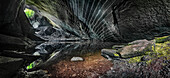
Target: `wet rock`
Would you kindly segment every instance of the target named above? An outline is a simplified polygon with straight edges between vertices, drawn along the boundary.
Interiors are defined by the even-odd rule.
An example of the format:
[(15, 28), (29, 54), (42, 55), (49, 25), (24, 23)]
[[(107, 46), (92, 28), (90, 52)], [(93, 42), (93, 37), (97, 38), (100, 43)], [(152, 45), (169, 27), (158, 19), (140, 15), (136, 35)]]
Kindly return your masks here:
[[(45, 40), (58, 39), (67, 38), (65, 37), (69, 38), (71, 37), (70, 35), (72, 34), (67, 34), (69, 33), (65, 31), (59, 26), (58, 21), (59, 23), (58, 18), (55, 17), (43, 11), (37, 11), (36, 10), (35, 15), (33, 18), (29, 18), (30, 22), (34, 28), (36, 32), (35, 31), (36, 35), (37, 36)], [(36, 6), (31, 5), (27, 5), (28, 8), (34, 10), (33, 6), (34, 7)]]
[(106, 58), (109, 59), (115, 59), (120, 57), (119, 54), (115, 53), (118, 52), (116, 50), (108, 49), (102, 49), (101, 51), (101, 55)]
[(142, 55), (145, 54), (146, 51), (151, 51), (152, 48), (151, 48), (153, 44), (153, 42), (152, 41), (144, 40), (138, 40), (128, 43), (131, 45), (126, 46), (123, 48), (121, 48), (123, 49), (119, 52), (122, 58), (130, 58), (136, 56)]
[(11, 36), (0, 34), (0, 42), (1, 46), (0, 44), (2, 50), (3, 49), (24, 49), (27, 47), (25, 46), (30, 46), (30, 44), (29, 44), (21, 39), (21, 38)]
[(112, 48), (117, 50), (122, 48), (126, 45), (114, 45)]
[(14, 58), (8, 57), (0, 56), (0, 72), (1, 70), (0, 74), (0, 78), (12, 78), (13, 75), (17, 73), (18, 69), (21, 68), (24, 62), (25, 61), (21, 58)]
[(53, 27), (48, 27), (45, 31), (44, 33), (46, 33), (46, 35), (50, 35), (54, 33), (55, 31), (56, 33), (56, 29), (52, 28)]
[(72, 57), (71, 60), (72, 62), (76, 62), (83, 61), (85, 60), (81, 57)]
[(6, 50), (0, 54), (3, 56), (4, 56), (16, 58), (21, 58), (28, 61), (26, 62), (29, 63), (30, 63), (35, 60), (41, 57), (41, 56), (29, 54), (24, 53), (26, 52), (22, 52), (12, 51)]

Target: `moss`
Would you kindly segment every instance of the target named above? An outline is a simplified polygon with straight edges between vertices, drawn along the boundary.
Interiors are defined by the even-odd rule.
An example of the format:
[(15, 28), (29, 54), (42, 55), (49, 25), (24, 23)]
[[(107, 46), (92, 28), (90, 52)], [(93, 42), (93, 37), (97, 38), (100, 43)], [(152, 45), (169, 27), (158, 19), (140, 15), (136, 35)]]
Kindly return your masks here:
[(165, 36), (163, 37), (155, 38), (156, 43), (164, 43), (162, 42), (168, 41), (168, 40), (170, 37), (170, 36)]
[(28, 67), (27, 65), (27, 69), (32, 69), (35, 65), (33, 61)]
[(146, 64), (150, 64), (152, 61), (152, 59), (151, 59), (147, 61), (146, 60)]
[(32, 18), (34, 16), (35, 12), (33, 10), (26, 8), (24, 11), (25, 13), (28, 18)]
[(30, 65), (26, 67), (27, 70), (31, 69), (42, 63), (42, 60), (40, 59), (36, 59), (38, 60), (33, 61)]
[[(155, 43), (155, 45), (152, 45), (152, 51), (149, 51), (145, 52), (145, 55), (148, 55), (152, 58), (147, 61), (144, 61), (148, 64), (150, 64), (154, 58), (166, 57), (167, 59), (165, 60), (169, 60), (170, 58), (170, 41), (167, 41), (163, 43)], [(144, 56), (137, 56), (139, 57), (134, 57), (129, 59), (129, 63), (141, 62), (141, 58)], [(162, 40), (160, 39), (166, 39), (170, 36), (166, 36), (164, 37), (156, 38), (155, 40), (156, 42), (156, 39), (160, 41)]]
[(114, 56), (119, 57), (119, 54), (115, 53), (114, 54), (113, 52)]
[(141, 62), (141, 58), (144, 56), (140, 56), (136, 57), (130, 58), (129, 63), (134, 63)]
[(154, 51), (158, 57), (165, 56), (167, 56), (167, 58), (170, 54), (170, 46), (167, 44), (170, 44), (170, 41), (166, 41), (168, 42), (161, 43), (157, 43), (156, 42)]

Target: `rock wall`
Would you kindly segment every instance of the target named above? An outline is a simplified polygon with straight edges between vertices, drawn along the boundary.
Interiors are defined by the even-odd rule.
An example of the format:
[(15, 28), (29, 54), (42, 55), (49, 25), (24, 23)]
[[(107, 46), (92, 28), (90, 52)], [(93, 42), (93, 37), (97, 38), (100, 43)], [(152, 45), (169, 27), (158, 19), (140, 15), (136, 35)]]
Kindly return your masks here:
[[(23, 10), (24, 10), (25, 2), (25, 0), (15, 0), (9, 1), (11, 0), (7, 0), (3, 2), (2, 1), (0, 8), (1, 8), (0, 23), (0, 36), (1, 34), (0, 39), (1, 40), (0, 43), (1, 45), (0, 46), (3, 47), (10, 48), (8, 47), (14, 48), (21, 45), (29, 46), (33, 44), (28, 45), (30, 40), (30, 44), (31, 42), (31, 40), (42, 40), (38, 38), (34, 35), (34, 31), (25, 14)], [(14, 47), (11, 47), (12, 46)], [(1, 49), (2, 51), (2, 48)]]
[[(170, 10), (170, 1), (168, 0), (133, 0), (127, 0), (126, 3), (122, 4), (122, 7), (121, 7), (116, 10), (116, 14), (118, 15), (117, 19), (118, 19), (119, 26), (121, 33), (125, 39), (131, 39), (135, 40), (140, 38), (144, 38), (151, 39), (155, 36), (159, 36), (168, 35), (169, 33), (170, 24), (169, 19), (170, 21), (170, 14), (169, 16)], [(120, 9), (123, 8), (125, 9)]]
[[(30, 55), (34, 49), (31, 48), (36, 45), (35, 44), (33, 41), (42, 40), (34, 35), (34, 31), (26, 16), (24, 12), (25, 0), (4, 0), (0, 2), (0, 40), (0, 78), (10, 78), (14, 76), (17, 72), (20, 69), (31, 62), (40, 57), (38, 56), (34, 56)], [(30, 51), (25, 51), (28, 50)]]
[(169, 0), (134, 0), (82, 0), (52, 0), (54, 1), (48, 0), (27, 0), (27, 4), (36, 6), (40, 9), (47, 12), (52, 15), (53, 15), (59, 19), (63, 22), (63, 25), (60, 25), (66, 32), (70, 32), (75, 35), (79, 37), (90, 39), (96, 39), (104, 41), (125, 42), (132, 41), (138, 39), (146, 38), (149, 39), (153, 39), (154, 36), (159, 36), (168, 35), (169, 33), (170, 26), (169, 22), (170, 18), (169, 14), (170, 10), (170, 4)]

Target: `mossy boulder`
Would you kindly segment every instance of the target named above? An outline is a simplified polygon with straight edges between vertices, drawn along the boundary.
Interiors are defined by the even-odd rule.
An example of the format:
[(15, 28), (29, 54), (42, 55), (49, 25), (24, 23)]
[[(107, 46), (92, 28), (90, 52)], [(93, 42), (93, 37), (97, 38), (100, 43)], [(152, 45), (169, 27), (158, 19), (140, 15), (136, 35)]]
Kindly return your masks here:
[(121, 50), (118, 52), (121, 56), (123, 58), (129, 58), (137, 56), (144, 55), (146, 51), (149, 51), (153, 48), (151, 48), (153, 44), (153, 42), (152, 41), (144, 40), (137, 40), (129, 43), (130, 45), (123, 47), (122, 50)]
[[(170, 58), (170, 40), (168, 40), (169, 36), (163, 36), (165, 37), (160, 37), (153, 40), (153, 41), (156, 40), (154, 41), (158, 43), (154, 43), (154, 45), (152, 45), (152, 50), (148, 51), (145, 52), (146, 55), (134, 57), (129, 59), (129, 63), (139, 62), (137, 63), (144, 61), (148, 64), (150, 64), (153, 60), (154, 59), (161, 58), (162, 57), (167, 58), (164, 60), (169, 60)], [(148, 59), (146, 60), (142, 60), (142, 58)]]

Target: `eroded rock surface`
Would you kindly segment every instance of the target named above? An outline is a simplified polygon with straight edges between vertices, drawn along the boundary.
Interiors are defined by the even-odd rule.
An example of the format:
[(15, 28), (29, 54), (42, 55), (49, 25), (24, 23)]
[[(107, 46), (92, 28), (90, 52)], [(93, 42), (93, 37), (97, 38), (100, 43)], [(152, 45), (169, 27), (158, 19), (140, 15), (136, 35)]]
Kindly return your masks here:
[(91, 39), (95, 39), (105, 41), (124, 42), (128, 41), (127, 42), (139, 39), (153, 39), (154, 36), (162, 36), (170, 34), (170, 22), (169, 24), (170, 16), (169, 14), (170, 10), (170, 4), (169, 0), (134, 0), (92, 0), (94, 1), (86, 0), (78, 0), (74, 1), (70, 0), (52, 0), (54, 1), (46, 0), (39, 1), (35, 0), (27, 0), (27, 4), (31, 5), (35, 5), (37, 7), (42, 11), (44, 11), (56, 17), (57, 17), (58, 21), (61, 21), (61, 25), (59, 22), (58, 24), (63, 30), (70, 33), (75, 36), (80, 38)]
[(153, 50), (152, 49), (153, 42), (152, 41), (144, 40), (136, 40), (138, 41), (134, 41), (129, 43), (130, 45), (123, 47), (121, 51), (119, 52), (118, 52), (121, 56), (123, 58), (129, 58), (134, 56), (138, 56), (144, 54), (145, 54), (145, 52)]

